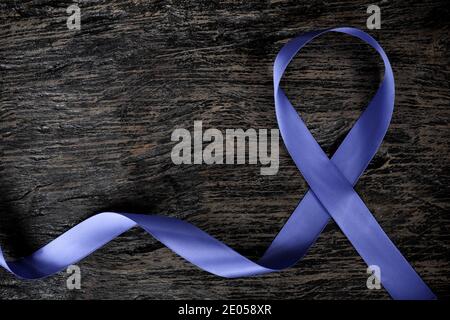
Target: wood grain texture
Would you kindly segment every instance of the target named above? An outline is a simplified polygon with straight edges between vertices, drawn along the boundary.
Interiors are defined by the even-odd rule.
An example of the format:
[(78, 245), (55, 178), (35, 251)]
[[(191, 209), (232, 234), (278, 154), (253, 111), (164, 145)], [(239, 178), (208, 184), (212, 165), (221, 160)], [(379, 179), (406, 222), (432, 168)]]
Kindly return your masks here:
[[(346, 25), (365, 29), (367, 1), (142, 1), (94, 0), (78, 1), (82, 11), (81, 31), (67, 31), (65, 10), (73, 1), (3, 1), (0, 5), (0, 133), (0, 244), (10, 258), (29, 254), (94, 213), (108, 210), (171, 215), (190, 221), (251, 258), (259, 258), (308, 188), (282, 145), (280, 152), (280, 170), (276, 176), (261, 176), (257, 165), (172, 165), (170, 132), (177, 128), (192, 128), (194, 120), (203, 120), (204, 127), (229, 128), (276, 128), (272, 91), (272, 63), (281, 45), (299, 33), (315, 29)], [(386, 232), (439, 297), (449, 298), (450, 251), (449, 184), (449, 88), (449, 10), (446, 1), (377, 1), (382, 13), (382, 29), (369, 32), (381, 43), (391, 60), (396, 78), (396, 104), (392, 123), (382, 146), (355, 188)], [(21, 281), (0, 269), (0, 299), (69, 299), (230, 299), (253, 298), (288, 299), (388, 299), (385, 290), (367, 290), (365, 264), (334, 223), (330, 223), (302, 262), (280, 273), (245, 279), (225, 280), (200, 271), (162, 246), (140, 229), (131, 230), (79, 263), (82, 274), (82, 290), (67, 290), (64, 271), (43, 281)], [(346, 35), (326, 35), (310, 44), (289, 67), (284, 87), (321, 146), (331, 154), (373, 95), (383, 74), (380, 60), (371, 49)]]

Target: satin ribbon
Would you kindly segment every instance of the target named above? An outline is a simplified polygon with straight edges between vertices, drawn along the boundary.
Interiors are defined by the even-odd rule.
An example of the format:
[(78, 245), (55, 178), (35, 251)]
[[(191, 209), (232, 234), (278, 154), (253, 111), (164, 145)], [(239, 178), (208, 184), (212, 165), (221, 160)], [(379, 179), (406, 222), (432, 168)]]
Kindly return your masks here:
[[(377, 151), (388, 128), (393, 110), (395, 90), (393, 74), (389, 60), (380, 45), (368, 34), (353, 28), (336, 28), (306, 33), (288, 42), (277, 55), (274, 65), (274, 92), (277, 121), (287, 150), (310, 187), (307, 193), (260, 260), (253, 262), (190, 223), (174, 218), (164, 216), (106, 212), (95, 215), (77, 225), (29, 256), (7, 263), (0, 249), (0, 265), (18, 277), (26, 279), (37, 279), (51, 275), (77, 262), (131, 228), (139, 226), (176, 253), (205, 271), (225, 278), (247, 277), (277, 271), (291, 266), (303, 257), (331, 218), (335, 221), (363, 259), (369, 265), (377, 265), (381, 271), (381, 283), (394, 299), (435, 299), (435, 296), (401, 254), (378, 224), (353, 187)], [(374, 48), (382, 57), (385, 67), (384, 79), (374, 97), (332, 157), (328, 158), (313, 137), (280, 87), (280, 81), (290, 61), (302, 47), (315, 38), (327, 32), (340, 32), (359, 38)]]

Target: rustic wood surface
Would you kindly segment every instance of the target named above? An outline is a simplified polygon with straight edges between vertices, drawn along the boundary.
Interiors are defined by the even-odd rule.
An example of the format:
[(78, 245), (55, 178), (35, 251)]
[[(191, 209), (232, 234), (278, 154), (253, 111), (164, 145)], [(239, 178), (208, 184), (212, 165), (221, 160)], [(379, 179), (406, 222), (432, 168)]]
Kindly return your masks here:
[[(282, 44), (301, 32), (328, 27), (348, 25), (366, 29), (368, 1), (189, 1), (97, 0), (75, 1), (81, 8), (81, 31), (68, 31), (66, 8), (74, 2), (48, 0), (24, 1), (5, 0), (0, 3), (0, 115), (1, 119), (0, 206), (0, 245), (10, 259), (29, 254), (92, 214), (106, 210), (166, 214), (190, 221), (251, 258), (259, 258), (308, 188), (281, 143), (279, 173), (274, 176), (260, 176), (260, 165), (174, 165), (170, 159), (172, 131), (177, 128), (192, 129), (194, 120), (203, 120), (204, 128), (276, 128), (272, 91), (272, 62)], [(381, 9), (382, 29), (368, 32), (378, 39), (391, 59), (396, 79), (396, 104), (392, 123), (382, 146), (356, 188), (385, 231), (439, 297), (448, 299), (450, 271), (449, 162), (449, 61), (449, 10), (447, 1), (376, 1)], [(67, 290), (65, 271), (40, 281), (22, 281), (0, 269), (0, 299), (176, 299), (180, 298), (209, 299), (271, 298), (276, 299), (388, 299), (385, 290), (367, 290), (365, 264), (334, 223), (330, 223), (303, 261), (283, 272), (246, 279), (226, 280), (203, 272), (172, 253), (140, 229), (133, 229), (79, 263), (82, 275), (82, 290)], [(310, 44), (290, 66), (283, 86), (323, 148), (331, 154), (373, 95), (383, 74), (381, 61), (368, 46), (345, 35), (326, 35)]]

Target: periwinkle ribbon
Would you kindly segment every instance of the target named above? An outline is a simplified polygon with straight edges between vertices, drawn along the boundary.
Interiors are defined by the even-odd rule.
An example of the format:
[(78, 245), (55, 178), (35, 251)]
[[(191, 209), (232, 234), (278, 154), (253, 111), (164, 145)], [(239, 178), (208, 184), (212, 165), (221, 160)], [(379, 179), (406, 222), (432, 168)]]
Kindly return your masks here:
[[(106, 212), (95, 215), (77, 225), (29, 256), (7, 263), (0, 249), (0, 265), (18, 277), (26, 279), (37, 279), (51, 275), (80, 260), (131, 228), (139, 226), (176, 253), (200, 268), (218, 276), (229, 278), (252, 276), (277, 271), (291, 266), (303, 257), (331, 218), (335, 221), (363, 259), (369, 265), (377, 265), (381, 271), (381, 283), (394, 299), (435, 299), (436, 297), (405, 259), (378, 224), (353, 187), (377, 151), (389, 126), (393, 110), (395, 92), (393, 74), (389, 60), (380, 45), (369, 35), (357, 29), (344, 27), (306, 33), (286, 43), (278, 54), (274, 64), (274, 89), (276, 116), (286, 148), (309, 185), (310, 189), (264, 254), (256, 263), (252, 261), (190, 223), (174, 218), (164, 216)], [(280, 81), (289, 63), (301, 48), (315, 38), (327, 32), (340, 32), (357, 37), (374, 48), (382, 57), (385, 67), (384, 79), (374, 97), (332, 157), (328, 158), (311, 134), (280, 87)]]

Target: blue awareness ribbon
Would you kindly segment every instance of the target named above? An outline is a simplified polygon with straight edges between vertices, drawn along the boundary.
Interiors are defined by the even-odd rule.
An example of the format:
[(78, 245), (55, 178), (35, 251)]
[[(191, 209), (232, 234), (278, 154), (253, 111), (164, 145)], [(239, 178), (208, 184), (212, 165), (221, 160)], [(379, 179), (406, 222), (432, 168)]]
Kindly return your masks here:
[[(368, 266), (379, 266), (381, 283), (393, 299), (437, 299), (433, 293), (402, 255), (382, 229), (353, 187), (377, 151), (389, 126), (393, 110), (395, 92), (393, 72), (389, 61), (384, 51), (374, 38), (358, 29), (345, 27), (306, 33), (295, 38), (284, 45), (275, 59), (273, 79), (276, 116), (283, 140), (288, 151), (310, 188), (264, 254), (257, 262), (252, 261), (190, 223), (182, 220), (166, 216), (105, 212), (94, 215), (75, 226), (29, 256), (10, 262), (6, 261), (0, 248), (0, 265), (21, 279), (37, 279), (51, 275), (82, 259), (131, 228), (139, 226), (177, 254), (205, 271), (226, 278), (247, 277), (278, 271), (293, 265), (302, 258), (313, 244), (331, 218), (335, 221)], [(374, 48), (382, 58), (385, 68), (384, 77), (376, 94), (332, 157), (327, 156), (313, 137), (279, 85), (287, 66), (299, 50), (313, 39), (327, 32), (344, 33), (360, 39)]]

